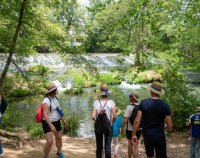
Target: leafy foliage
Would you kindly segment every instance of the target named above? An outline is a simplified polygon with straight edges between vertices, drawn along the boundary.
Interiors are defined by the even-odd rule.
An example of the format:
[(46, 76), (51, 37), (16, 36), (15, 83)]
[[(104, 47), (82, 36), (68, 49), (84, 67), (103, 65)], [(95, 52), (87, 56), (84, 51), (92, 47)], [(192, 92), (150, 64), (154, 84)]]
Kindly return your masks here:
[(183, 74), (180, 73), (180, 64), (168, 61), (169, 62), (167, 66), (165, 67), (163, 77), (163, 81), (165, 92), (166, 93), (163, 98), (171, 106), (172, 112), (172, 117), (175, 130), (176, 129), (180, 130), (184, 129), (186, 120), (194, 111), (194, 107), (196, 104), (196, 98), (195, 96), (191, 94), (191, 90), (192, 90), (186, 82), (185, 78), (184, 78)]
[(8, 106), (6, 111), (1, 119), (1, 121), (0, 128), (5, 130), (12, 131), (13, 131), (13, 130), (16, 125), (17, 121), (17, 116), (18, 118), (21, 113), (19, 111), (15, 111), (17, 110), (12, 106)]
[(29, 73), (33, 74), (44, 75), (49, 71), (49, 68), (45, 66), (41, 65), (33, 65), (35, 66), (30, 66), (29, 69)]
[(41, 125), (39, 125), (33, 124), (35, 125), (30, 125), (26, 127), (27, 132), (29, 133), (32, 139), (40, 139), (44, 137), (44, 133)]
[(76, 136), (77, 134), (77, 129), (79, 128), (80, 124), (80, 123), (79, 119), (75, 116), (72, 116), (71, 114), (71, 116), (67, 118), (68, 124), (68, 128), (64, 130), (64, 134), (65, 133), (70, 136)]

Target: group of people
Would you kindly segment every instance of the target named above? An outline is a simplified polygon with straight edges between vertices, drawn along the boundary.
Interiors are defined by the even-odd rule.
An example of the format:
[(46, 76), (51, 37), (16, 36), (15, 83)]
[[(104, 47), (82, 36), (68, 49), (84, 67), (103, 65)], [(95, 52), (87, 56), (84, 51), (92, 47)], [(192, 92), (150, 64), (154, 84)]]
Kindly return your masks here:
[[(160, 82), (154, 82), (148, 86), (151, 97), (143, 100), (139, 104), (139, 94), (136, 90), (129, 94), (129, 99), (130, 103), (125, 110), (123, 120), (120, 115), (121, 110), (117, 108), (114, 101), (108, 98), (111, 91), (106, 84), (102, 84), (99, 91), (99, 96), (93, 103), (92, 118), (94, 121), (96, 144), (96, 158), (102, 158), (103, 153), (105, 152), (105, 158), (111, 158), (111, 144), (114, 143), (114, 158), (118, 158), (118, 136), (125, 132), (128, 142), (128, 158), (136, 158), (139, 156), (138, 151), (138, 142), (142, 134), (143, 137), (147, 158), (153, 158), (155, 154), (157, 158), (167, 158), (165, 131), (166, 129), (171, 130), (172, 126), (171, 112), (168, 104), (159, 97), (165, 93)], [(54, 84), (49, 86), (46, 92), (44, 100), (42, 102), (43, 115), (42, 126), (45, 136), (46, 142), (44, 148), (44, 158), (49, 158), (49, 154), (55, 137), (57, 152), (56, 154), (57, 158), (64, 158), (64, 154), (62, 152), (62, 129), (61, 120), (64, 127), (67, 128), (68, 124), (60, 107), (58, 99), (56, 96), (57, 90), (57, 86)], [(198, 158), (200, 158), (200, 106), (196, 110), (196, 114), (191, 115), (189, 122), (191, 125), (191, 144), (190, 157), (195, 158), (195, 148), (198, 143)], [(5, 104), (3, 110), (0, 107), (0, 112), (4, 113), (7, 104)], [(1, 142), (0, 144), (0, 154), (2, 153)], [(2, 96), (1, 98), (1, 102), (5, 103)]]
[[(93, 101), (92, 120), (94, 120), (94, 124), (96, 143), (96, 158), (102, 158), (103, 154), (105, 154), (105, 158), (111, 158), (111, 147), (112, 141), (114, 146), (114, 158), (118, 157), (118, 140), (119, 135), (125, 133), (128, 141), (128, 158), (138, 158), (138, 142), (142, 134), (147, 157), (152, 158), (156, 155), (156, 158), (167, 158), (165, 130), (171, 130), (173, 125), (172, 126), (171, 112), (168, 104), (160, 98), (165, 93), (160, 82), (154, 82), (148, 86), (151, 97), (143, 100), (139, 102), (140, 95), (136, 90), (129, 94), (129, 99), (130, 103), (125, 110), (123, 120), (120, 115), (121, 111), (116, 105), (114, 101), (108, 98), (112, 92), (106, 84), (102, 84), (98, 93), (99, 97)], [(57, 150), (57, 158), (64, 158), (64, 154), (61, 152), (62, 144), (62, 131), (61, 120), (66, 129), (68, 125), (63, 113), (59, 105), (58, 98), (56, 97), (57, 87), (56, 85), (52, 85), (47, 89), (43, 104), (43, 113), (44, 115), (42, 123), (43, 130), (45, 134), (46, 142), (44, 148), (44, 158), (48, 158), (53, 142), (53, 137), (55, 137)], [(197, 108), (196, 113), (190, 117), (189, 122), (191, 124), (192, 134), (190, 155), (191, 158), (195, 158), (195, 147), (198, 143), (198, 158), (200, 158), (200, 108)]]
[[(160, 96), (164, 94), (164, 90), (163, 90), (160, 82), (153, 82), (148, 88), (150, 91), (151, 97), (143, 100), (139, 103), (139, 92), (135, 91), (129, 94), (130, 105), (127, 106), (124, 115), (123, 122), (115, 115), (119, 110), (115, 105), (114, 101), (109, 99), (108, 97), (111, 92), (108, 88), (108, 86), (104, 84), (101, 85), (101, 97), (93, 102), (93, 107), (92, 118), (95, 122), (100, 115), (106, 114), (109, 120), (113, 130), (107, 133), (100, 133), (97, 131), (95, 131), (96, 143), (96, 158), (102, 158), (103, 146), (105, 147), (105, 158), (111, 158), (111, 146), (112, 138), (113, 136), (114, 150), (114, 157), (117, 158), (118, 146), (118, 141), (117, 137), (120, 133), (123, 134), (126, 130), (126, 135), (128, 142), (128, 158), (134, 158), (138, 157), (138, 141), (142, 133), (146, 152), (148, 158), (153, 158), (154, 154), (154, 150), (157, 158), (167, 158), (166, 146), (165, 129), (172, 130), (172, 122), (170, 108), (167, 103), (160, 99)], [(133, 114), (133, 110), (137, 108), (136, 115), (132, 123), (131, 118)], [(116, 132), (118, 129), (118, 133)]]

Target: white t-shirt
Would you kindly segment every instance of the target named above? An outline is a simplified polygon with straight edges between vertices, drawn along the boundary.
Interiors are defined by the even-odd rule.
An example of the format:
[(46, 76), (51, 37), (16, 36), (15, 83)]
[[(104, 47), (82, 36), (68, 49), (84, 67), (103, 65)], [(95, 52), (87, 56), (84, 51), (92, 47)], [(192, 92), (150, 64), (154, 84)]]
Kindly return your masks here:
[[(60, 118), (60, 116), (57, 110), (56, 109), (57, 107), (61, 107), (59, 105), (59, 103), (56, 97), (51, 98), (50, 96), (51, 100), (51, 102), (49, 98), (45, 97), (43, 101), (43, 103), (46, 103), (49, 108), (48, 117), (51, 122), (55, 122), (59, 120)], [(51, 112), (50, 109), (50, 105), (51, 107)]]
[[(101, 99), (99, 103), (99, 100), (95, 100), (93, 104), (94, 109), (95, 108), (97, 113), (96, 116), (97, 117), (101, 109), (102, 110), (106, 110), (106, 114), (108, 118), (110, 121), (111, 123), (112, 115), (112, 110), (115, 106), (115, 104), (113, 100), (108, 100), (108, 101), (106, 100), (102, 101)], [(105, 102), (107, 101), (107, 103)], [(100, 103), (101, 101), (101, 105)], [(104, 104), (106, 103), (106, 105)], [(104, 106), (105, 105), (105, 108)]]
[[(134, 109), (134, 106), (133, 105), (129, 105), (126, 107), (126, 111), (125, 111), (124, 116), (125, 118), (127, 118), (127, 121), (128, 122), (125, 127), (125, 129), (129, 130), (129, 131), (133, 131), (133, 125), (131, 124), (129, 120), (130, 117), (132, 113), (132, 111)], [(135, 105), (139, 105), (139, 104), (135, 103)], [(127, 124), (128, 124), (128, 125)], [(128, 126), (128, 127), (127, 127)]]

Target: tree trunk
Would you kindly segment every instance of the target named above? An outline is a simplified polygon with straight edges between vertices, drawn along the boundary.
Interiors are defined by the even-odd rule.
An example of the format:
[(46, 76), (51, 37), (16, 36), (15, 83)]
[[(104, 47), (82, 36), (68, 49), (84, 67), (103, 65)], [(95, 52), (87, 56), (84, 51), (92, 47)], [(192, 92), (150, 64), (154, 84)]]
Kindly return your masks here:
[(22, 21), (24, 14), (25, 7), (27, 0), (23, 0), (21, 4), (21, 8), (20, 8), (18, 21), (15, 32), (13, 36), (12, 43), (10, 45), (9, 51), (9, 55), (5, 65), (2, 73), (0, 79), (0, 92), (3, 93), (3, 84), (7, 73), (11, 62), (12, 60), (12, 59), (16, 45), (17, 40), (19, 32), (20, 32), (21, 26), (22, 25)]

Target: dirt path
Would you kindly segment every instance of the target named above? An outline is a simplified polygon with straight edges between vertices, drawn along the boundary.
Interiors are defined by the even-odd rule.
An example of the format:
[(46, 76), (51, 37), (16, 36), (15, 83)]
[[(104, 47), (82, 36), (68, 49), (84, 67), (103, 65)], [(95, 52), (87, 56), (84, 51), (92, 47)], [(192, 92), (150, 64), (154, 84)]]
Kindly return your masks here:
[[(72, 138), (64, 136), (63, 139), (63, 150), (67, 158), (95, 158), (95, 140), (92, 138), (88, 139), (80, 138)], [(0, 157), (5, 158), (42, 158), (43, 156), (42, 149), (43, 151), (43, 146), (45, 142), (44, 140), (38, 140), (40, 141), (31, 142), (28, 144), (18, 149), (9, 148), (5, 146), (4, 147), (4, 154)], [(189, 156), (189, 144), (188, 137), (186, 133), (174, 133), (170, 136), (172, 137), (167, 138), (167, 143), (168, 157), (171, 158), (188, 158)], [(119, 146), (119, 158), (126, 158), (127, 156), (127, 142), (125, 138), (124, 138), (120, 141)], [(140, 140), (139, 149), (139, 158), (146, 158), (144, 149), (144, 145), (143, 145)], [(54, 142), (53, 147), (53, 148), (51, 152), (50, 158), (55, 158), (56, 148)]]

